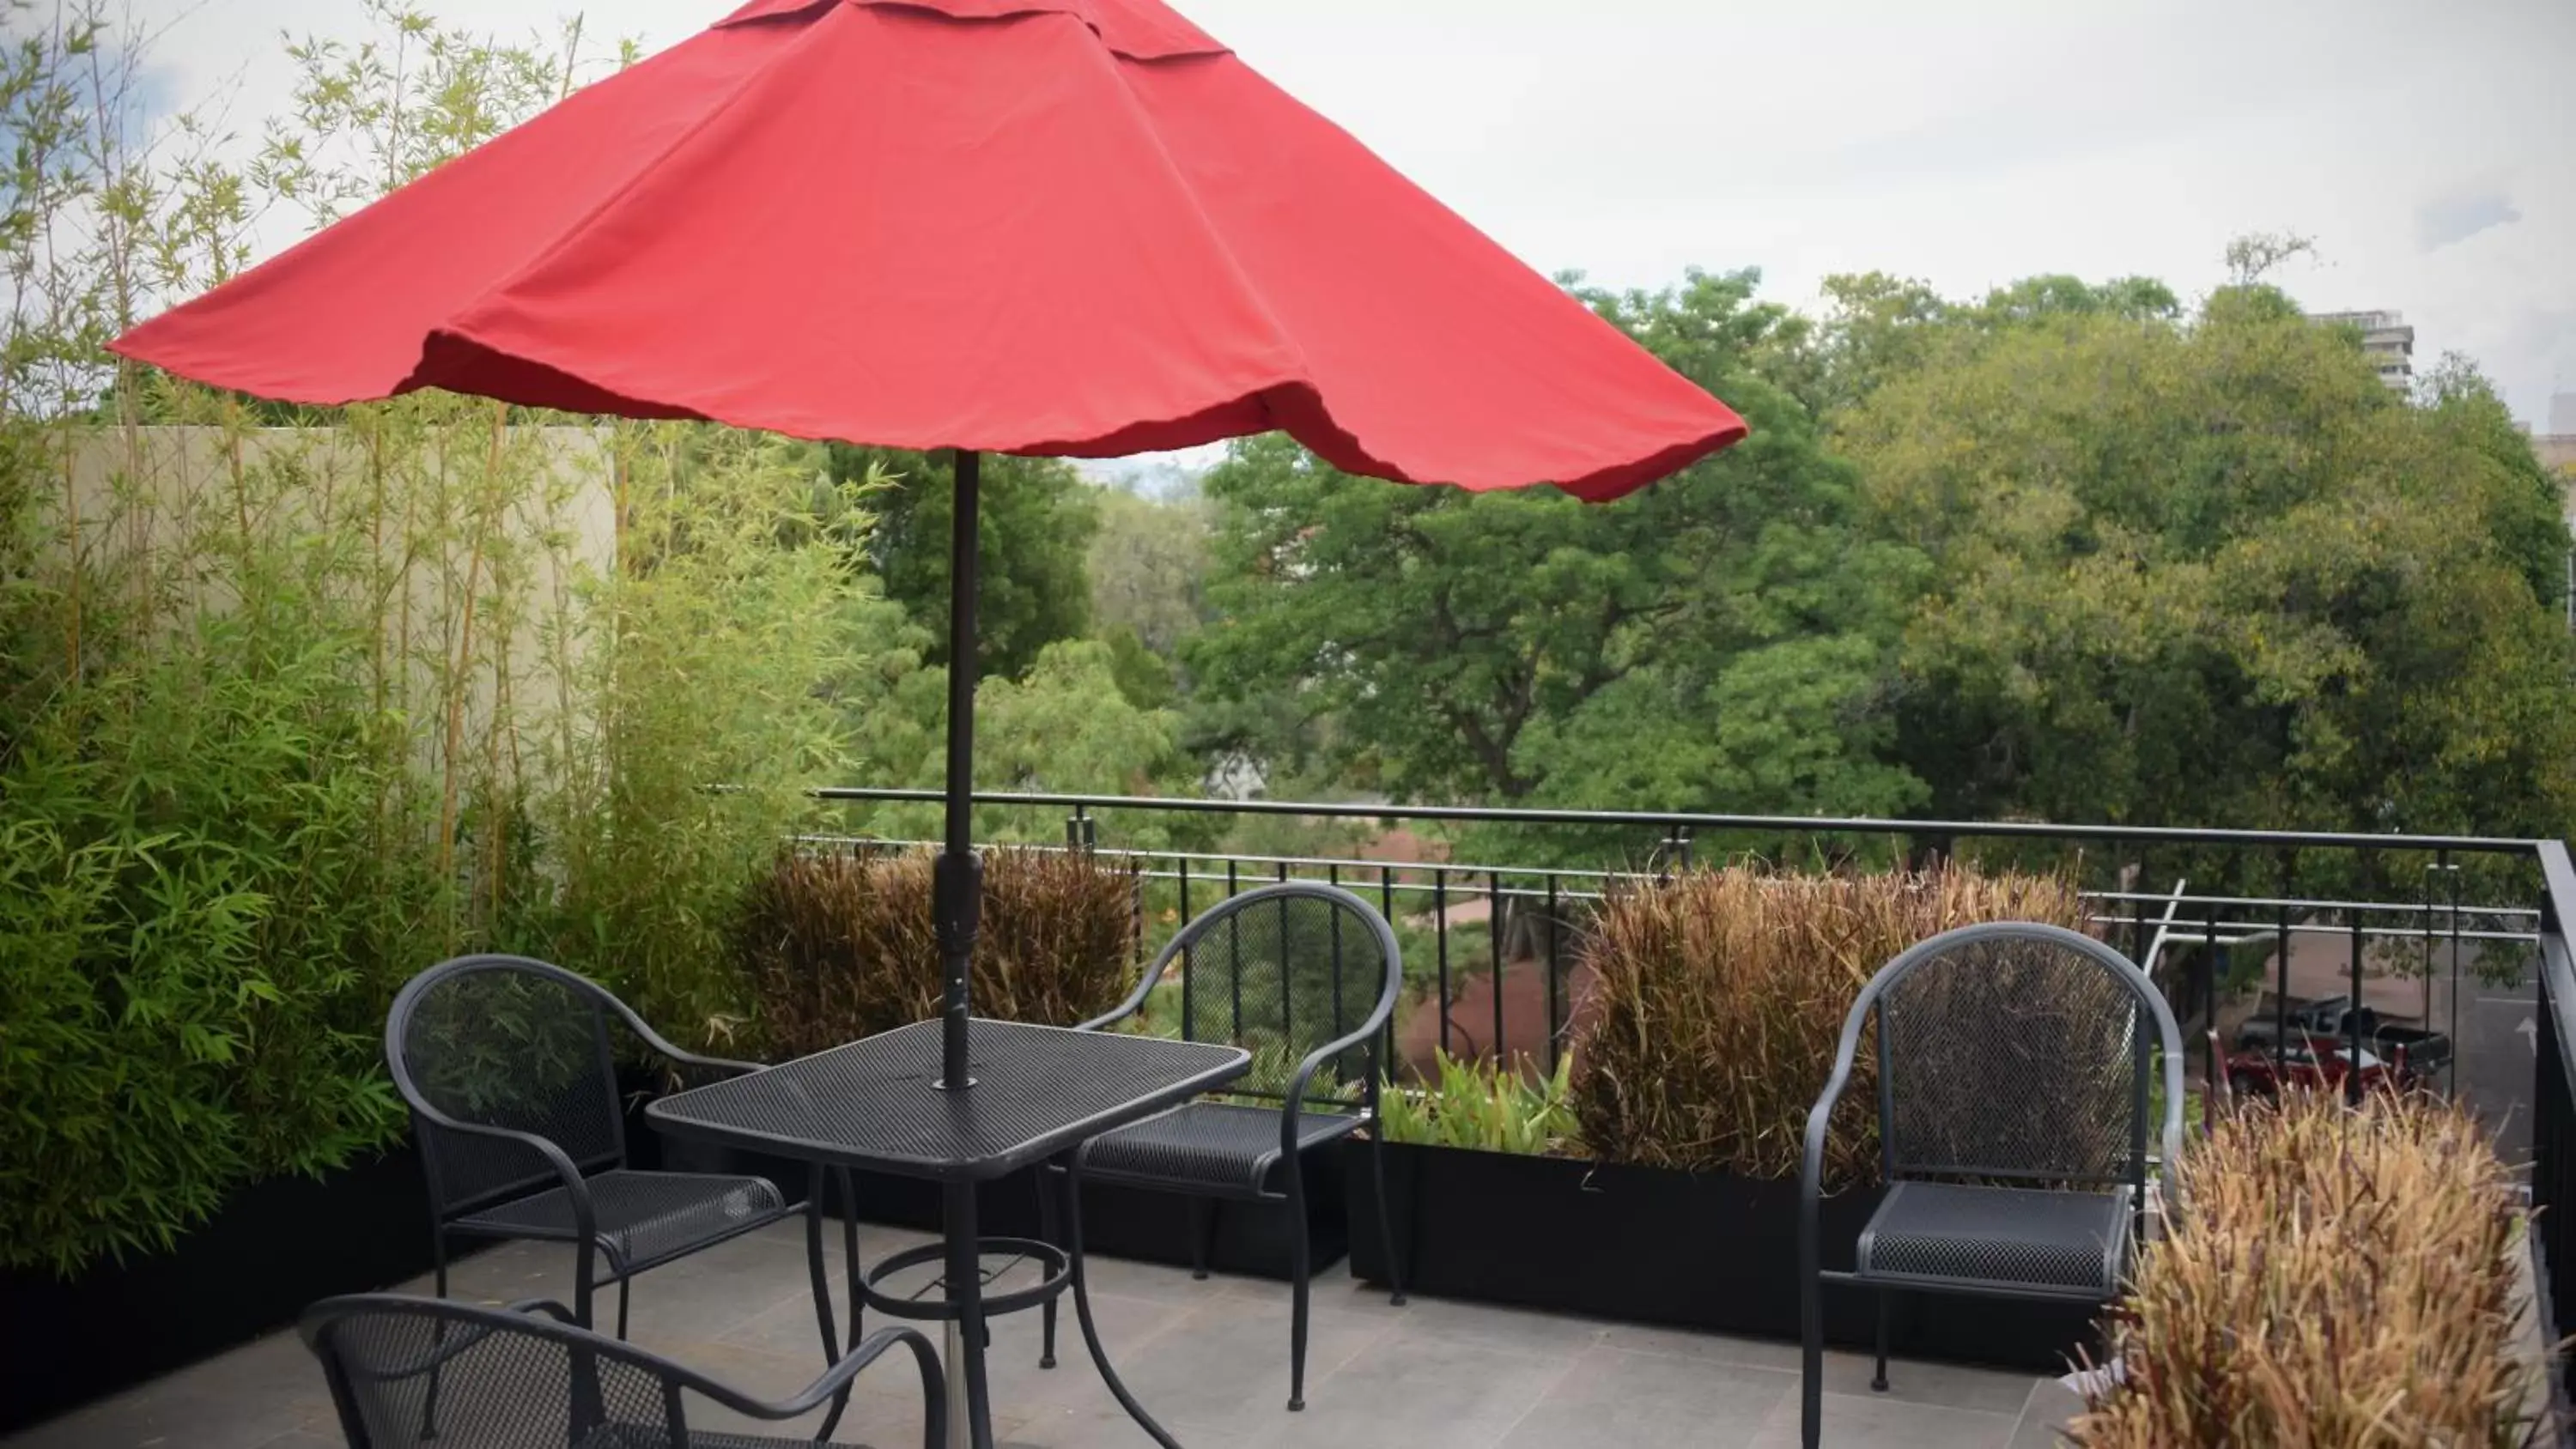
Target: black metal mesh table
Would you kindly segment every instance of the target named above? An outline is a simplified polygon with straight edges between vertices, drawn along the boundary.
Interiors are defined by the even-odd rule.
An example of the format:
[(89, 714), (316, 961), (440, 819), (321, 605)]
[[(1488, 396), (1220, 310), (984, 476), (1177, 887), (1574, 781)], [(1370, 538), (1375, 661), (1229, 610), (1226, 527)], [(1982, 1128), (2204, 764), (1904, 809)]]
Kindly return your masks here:
[[(975, 1194), (978, 1184), (1059, 1156), (1093, 1137), (1152, 1115), (1244, 1074), (1249, 1053), (1227, 1046), (978, 1019), (970, 1025), (970, 1089), (942, 1090), (940, 1022), (919, 1023), (651, 1103), (647, 1119), (671, 1136), (805, 1160), (813, 1168), (808, 1207), (809, 1262), (827, 1357), (836, 1355), (833, 1315), (821, 1250), (824, 1170), (860, 1168), (937, 1180), (944, 1186), (945, 1284), (952, 1332), (951, 1375), (965, 1378), (964, 1438), (976, 1449), (992, 1444), (983, 1358), (984, 1332)], [(1071, 1192), (1067, 1268), (1087, 1346), (1107, 1385), (1142, 1426), (1165, 1446), (1175, 1443), (1129, 1395), (1100, 1347), (1082, 1280), (1078, 1181)], [(854, 1342), (862, 1293), (853, 1224), (847, 1262)]]

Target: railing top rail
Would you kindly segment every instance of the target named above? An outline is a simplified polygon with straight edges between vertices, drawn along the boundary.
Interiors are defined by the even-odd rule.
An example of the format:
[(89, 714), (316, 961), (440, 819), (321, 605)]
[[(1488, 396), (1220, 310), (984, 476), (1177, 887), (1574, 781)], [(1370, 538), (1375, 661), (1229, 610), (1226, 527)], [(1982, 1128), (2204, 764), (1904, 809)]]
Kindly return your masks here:
[[(1144, 809), (1187, 813), (1272, 815), (1329, 818), (1685, 828), (1696, 831), (1793, 832), (2005, 839), (2091, 840), (2120, 843), (2443, 851), (2530, 855), (2544, 842), (2504, 837), (2064, 824), (2023, 821), (1943, 821), (1829, 817), (1476, 807), (1008, 792), (976, 792), (979, 805), (1090, 810)], [(868, 787), (821, 787), (813, 797), (828, 801), (936, 804), (945, 798), (936, 790)]]

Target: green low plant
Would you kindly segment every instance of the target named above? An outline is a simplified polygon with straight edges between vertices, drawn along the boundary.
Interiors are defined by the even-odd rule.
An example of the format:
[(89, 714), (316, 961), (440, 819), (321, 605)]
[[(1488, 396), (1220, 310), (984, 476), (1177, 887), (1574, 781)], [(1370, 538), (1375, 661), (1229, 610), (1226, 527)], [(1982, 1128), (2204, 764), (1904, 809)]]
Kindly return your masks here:
[[(1946, 929), (1981, 921), (2022, 920), (2082, 929), (2087, 917), (2073, 884), (2054, 877), (1952, 868), (1920, 873), (1799, 874), (1748, 865), (1688, 872), (1614, 893), (1584, 943), (1583, 958), (1595, 977), (1589, 1022), (1576, 1044), (1571, 1100), (1586, 1146), (1605, 1160), (1778, 1179), (1799, 1174), (1807, 1115), (1829, 1075), (1843, 1021), (1867, 978), (1906, 947)], [(1837, 1113), (1824, 1166), (1830, 1188), (1866, 1182), (1876, 1173), (1875, 1065), (1864, 1049)]]
[(1537, 1074), (1525, 1059), (1506, 1066), (1487, 1061), (1460, 1061), (1441, 1051), (1437, 1056), (1435, 1081), (1419, 1086), (1387, 1085), (1379, 1097), (1382, 1126), (1387, 1141), (1527, 1155), (1580, 1155), (1580, 1135), (1571, 1100), (1572, 1055), (1561, 1056), (1554, 1073)]

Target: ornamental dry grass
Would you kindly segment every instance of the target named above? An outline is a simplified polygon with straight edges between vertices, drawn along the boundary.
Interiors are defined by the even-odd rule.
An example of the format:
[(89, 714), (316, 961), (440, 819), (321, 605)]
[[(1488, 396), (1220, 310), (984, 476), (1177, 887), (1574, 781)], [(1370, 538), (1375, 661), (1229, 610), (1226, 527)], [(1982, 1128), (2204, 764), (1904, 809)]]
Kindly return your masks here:
[(2260, 1105), (2222, 1122), (2183, 1161), (2184, 1208), (2142, 1262), (2135, 1286), (2119, 1310), (2124, 1379), (2068, 1430), (2087, 1449), (2191, 1449), (2211, 1445), (2262, 1445), (2301, 1449), (2504, 1446), (2529, 1440), (2527, 1409), (2540, 1403), (2537, 1357), (2519, 1353), (2522, 1318), (2514, 1264), (2519, 1238), (2511, 1175), (2467, 1111), (2423, 1099), (2377, 1098), (2353, 1110), (2331, 1094), (2293, 1094), (2276, 1109)]
[[(1578, 1046), (1573, 1100), (1583, 1142), (1602, 1159), (1774, 1179), (1799, 1175), (1806, 1115), (1828, 1079), (1843, 1020), (1867, 979), (1902, 950), (1945, 929), (1990, 920), (2038, 921), (2082, 929), (2085, 914), (2073, 886), (2056, 878), (2017, 873), (1989, 875), (1958, 867), (1919, 873), (1817, 876), (1732, 866), (1625, 891), (1608, 903), (1584, 951), (1595, 978), (1596, 1015)], [(1877, 1149), (1874, 1057), (1864, 1048), (1837, 1115), (1825, 1166), (1829, 1190), (1875, 1179)]]
[[(930, 854), (819, 854), (786, 852), (751, 892), (742, 941), (768, 1050), (777, 1059), (806, 1054), (937, 1015), (941, 1004), (941, 970), (931, 907)], [(972, 978), (973, 1011), (984, 1018), (1071, 1025), (1116, 1006), (1135, 978), (1135, 880), (1128, 868), (1070, 852), (1002, 848), (985, 853), (983, 913)]]

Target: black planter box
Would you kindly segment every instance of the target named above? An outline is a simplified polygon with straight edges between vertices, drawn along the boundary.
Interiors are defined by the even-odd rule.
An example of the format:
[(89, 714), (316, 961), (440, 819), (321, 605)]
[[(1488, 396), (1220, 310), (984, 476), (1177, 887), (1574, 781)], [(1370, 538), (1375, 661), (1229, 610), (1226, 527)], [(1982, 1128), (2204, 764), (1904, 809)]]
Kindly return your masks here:
[(374, 1290), (425, 1272), (432, 1266), (427, 1198), (417, 1158), (406, 1148), (316, 1179), (284, 1178), (255, 1184), (235, 1193), (209, 1221), (184, 1236), (170, 1253), (94, 1265), (68, 1280), (41, 1269), (0, 1273), (0, 1434), (139, 1383), (292, 1323), (308, 1303), (337, 1294)]
[[(1408, 1290), (1559, 1312), (1789, 1341), (1799, 1338), (1798, 1183), (1405, 1144), (1386, 1145), (1386, 1190)], [(1897, 1299), (1892, 1350), (1908, 1357), (1980, 1363), (2035, 1372), (2064, 1372), (2078, 1345), (2099, 1356), (2093, 1308), (2038, 1302), (1906, 1293)], [(1825, 1265), (1849, 1266), (1858, 1235), (1881, 1196), (1874, 1188), (1826, 1198), (1821, 1207)], [(1864, 1348), (1874, 1341), (1875, 1307), (1871, 1293), (1828, 1285), (1824, 1301), (1828, 1342)], [(1377, 1197), (1362, 1143), (1351, 1143), (1345, 1172), (1350, 1223), (1373, 1224)], [(1389, 1277), (1373, 1230), (1351, 1237), (1353, 1275), (1382, 1285)]]
[[(1190, 1262), (1191, 1198), (1093, 1181), (1083, 1188), (1085, 1252), (1184, 1267)], [(1214, 1216), (1209, 1267), (1219, 1273), (1286, 1280), (1290, 1275), (1290, 1216), (1283, 1203), (1208, 1202)], [(1341, 1151), (1329, 1146), (1305, 1153), (1306, 1231), (1311, 1267), (1318, 1272), (1347, 1253), (1345, 1162)], [(937, 1183), (870, 1171), (851, 1173), (859, 1220), (932, 1232), (941, 1228), (942, 1200)], [(770, 1178), (793, 1202), (807, 1192), (810, 1169), (797, 1161), (668, 1140), (647, 1151), (672, 1170), (750, 1174)], [(987, 1235), (1036, 1237), (1040, 1226), (1033, 1168), (983, 1185), (979, 1191), (979, 1226)], [(837, 1215), (850, 1210), (827, 1180), (826, 1207)], [(630, 1149), (642, 1148), (642, 1140), (630, 1133)], [(862, 1236), (862, 1256), (875, 1257)]]

